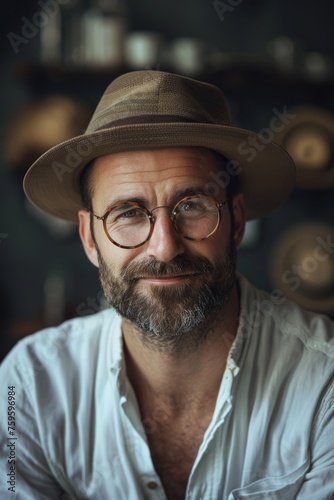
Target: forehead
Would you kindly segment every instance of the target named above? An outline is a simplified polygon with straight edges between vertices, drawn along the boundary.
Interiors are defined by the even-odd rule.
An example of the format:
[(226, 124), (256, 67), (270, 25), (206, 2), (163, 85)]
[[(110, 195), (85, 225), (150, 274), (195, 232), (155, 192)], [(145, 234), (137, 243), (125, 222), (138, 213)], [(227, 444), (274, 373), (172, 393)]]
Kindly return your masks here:
[(182, 148), (169, 148), (112, 154), (101, 156), (95, 160), (91, 176), (91, 180), (93, 188), (93, 197), (121, 195), (126, 194), (130, 197), (139, 194), (149, 197), (151, 193), (166, 195), (176, 190), (200, 187), (205, 188), (214, 178), (213, 174), (221, 169), (221, 165), (216, 154), (212, 151), (205, 148), (186, 147)]

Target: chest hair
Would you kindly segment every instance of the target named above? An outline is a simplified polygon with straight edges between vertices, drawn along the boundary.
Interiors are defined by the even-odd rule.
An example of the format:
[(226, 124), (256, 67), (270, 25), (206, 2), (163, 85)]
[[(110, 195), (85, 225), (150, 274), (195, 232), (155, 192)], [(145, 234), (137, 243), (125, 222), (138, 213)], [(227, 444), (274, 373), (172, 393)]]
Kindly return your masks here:
[(172, 500), (179, 500), (184, 499), (188, 480), (191, 470), (195, 460), (205, 432), (210, 422), (212, 415), (211, 410), (209, 413), (205, 412), (187, 413), (186, 416), (178, 417), (174, 417), (170, 414), (155, 414), (155, 419), (151, 417), (147, 417), (143, 419), (147, 435), (148, 442), (154, 467), (162, 482), (168, 498)]

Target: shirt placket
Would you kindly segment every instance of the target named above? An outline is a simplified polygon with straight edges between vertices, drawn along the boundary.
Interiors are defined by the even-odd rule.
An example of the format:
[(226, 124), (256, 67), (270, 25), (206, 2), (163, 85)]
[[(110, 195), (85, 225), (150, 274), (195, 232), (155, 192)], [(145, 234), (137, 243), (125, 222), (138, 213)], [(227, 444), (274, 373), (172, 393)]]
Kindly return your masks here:
[(124, 424), (126, 444), (131, 455), (131, 459), (136, 475), (136, 479), (140, 481), (141, 485), (141, 490), (145, 499), (160, 500), (167, 500), (167, 498), (162, 483), (154, 468), (149, 447), (142, 422), (140, 416), (133, 390), (126, 378), (120, 385), (121, 397), (120, 402), (124, 417)]
[[(223, 469), (222, 447), (224, 447), (223, 443), (217, 444), (217, 434), (221, 429), (232, 407), (232, 388), (234, 377), (238, 374), (239, 369), (232, 358), (229, 358), (227, 364), (222, 380), (212, 420), (204, 436), (203, 441), (200, 447), (189, 478), (187, 488), (185, 500), (209, 500), (218, 498), (221, 490), (221, 485), (218, 479), (221, 478)], [(203, 475), (203, 470), (210, 472)]]

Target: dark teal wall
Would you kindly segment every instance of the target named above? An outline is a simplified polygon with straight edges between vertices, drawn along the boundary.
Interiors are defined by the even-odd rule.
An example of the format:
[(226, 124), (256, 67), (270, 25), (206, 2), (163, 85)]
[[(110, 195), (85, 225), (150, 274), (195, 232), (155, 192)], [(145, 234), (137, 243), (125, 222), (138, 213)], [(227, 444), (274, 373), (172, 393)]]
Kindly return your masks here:
[[(215, 51), (227, 54), (248, 54), (248, 65), (252, 65), (253, 55), (268, 57), (267, 46), (270, 41), (281, 35), (290, 37), (295, 45), (296, 65), (302, 67), (306, 52), (315, 51), (327, 57), (330, 65), (334, 65), (333, 23), (334, 5), (330, 0), (307, 1), (275, 0), (252, 0), (220, 2), (220, 16), (212, 1), (174, 0), (160, 2), (152, 0), (127, 0), (130, 29), (158, 31), (168, 43), (177, 37), (195, 37), (209, 43)], [(85, 258), (76, 233), (65, 239), (57, 239), (25, 211), (21, 184), (10, 174), (0, 150), (0, 329), (1, 357), (18, 338), (11, 333), (13, 323), (35, 321), (43, 312), (44, 283), (47, 275), (56, 270), (64, 276), (69, 316), (86, 312), (92, 312), (100, 300), (99, 287), (96, 270)], [(88, 78), (75, 82), (63, 81), (50, 83), (47, 79), (32, 83), (15, 75), (17, 67), (21, 62), (39, 61), (39, 37), (34, 37), (15, 54), (8, 38), (10, 32), (18, 34), (22, 32), (23, 18), (32, 19), (41, 3), (17, 0), (3, 3), (0, 19), (1, 51), (0, 70), (1, 107), (0, 128), (2, 142), (10, 118), (18, 109), (32, 98), (58, 91), (84, 98), (94, 107), (107, 81), (107, 76), (95, 81)], [(334, 112), (334, 94), (329, 87), (320, 90), (319, 85), (291, 86), (273, 82), (269, 85), (259, 78), (256, 84), (247, 86), (247, 80), (241, 88), (219, 81), (230, 99), (233, 118), (238, 125), (258, 131), (269, 122), (273, 108), (281, 109), (286, 105), (313, 103)], [(261, 237), (256, 247), (240, 250), (239, 267), (254, 283), (267, 289), (271, 288), (266, 261), (269, 253), (282, 231), (292, 223), (311, 219), (316, 212), (316, 218), (333, 224), (332, 190), (321, 195), (296, 192), (290, 204), (261, 222)], [(223, 12), (222, 4), (235, 6)], [(79, 11), (85, 4), (79, 0), (77, 4)]]

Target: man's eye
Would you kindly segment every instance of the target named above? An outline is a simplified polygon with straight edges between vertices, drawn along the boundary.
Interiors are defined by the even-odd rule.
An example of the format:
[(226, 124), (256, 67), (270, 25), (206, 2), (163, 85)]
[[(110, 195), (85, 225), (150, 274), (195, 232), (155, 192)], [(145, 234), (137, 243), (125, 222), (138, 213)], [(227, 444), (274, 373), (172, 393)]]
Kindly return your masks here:
[(117, 218), (133, 218), (139, 215), (140, 215), (140, 211), (136, 209), (131, 209), (119, 214)]
[(186, 211), (190, 211), (198, 209), (198, 205), (192, 202), (188, 202), (183, 205), (183, 210)]
[(123, 207), (121, 207), (115, 211), (113, 211), (111, 217), (110, 221), (114, 223), (115, 222), (137, 222), (145, 220), (147, 218), (146, 214), (142, 209), (135, 207), (131, 207), (127, 208)]
[(206, 209), (205, 208), (201, 202), (189, 201), (185, 202), (179, 207), (179, 209), (180, 211), (185, 212), (196, 212), (200, 213), (204, 211)]

